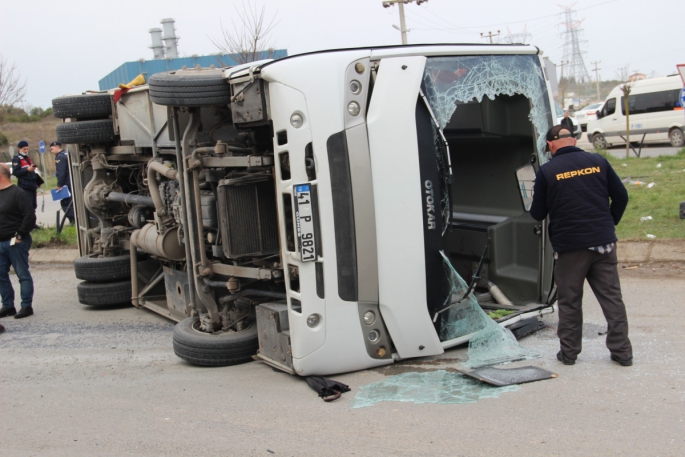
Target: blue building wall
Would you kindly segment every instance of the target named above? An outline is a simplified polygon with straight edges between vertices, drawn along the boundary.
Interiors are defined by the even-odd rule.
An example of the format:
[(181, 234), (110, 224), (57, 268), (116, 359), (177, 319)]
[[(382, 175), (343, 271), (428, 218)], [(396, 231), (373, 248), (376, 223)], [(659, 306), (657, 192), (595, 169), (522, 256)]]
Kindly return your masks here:
[[(202, 67), (209, 67), (213, 65), (216, 67), (225, 67), (237, 65), (236, 60), (230, 55), (211, 55), (205, 56), (186, 57), (173, 59), (163, 59), (139, 61), (127, 62), (123, 64), (99, 81), (99, 86), (100, 90), (106, 90), (118, 87), (121, 84), (126, 84), (142, 73), (148, 81), (150, 75), (161, 72), (181, 69), (184, 65), (188, 68), (194, 67), (198, 65)], [(283, 49), (275, 50), (272, 58), (276, 59), (287, 57), (287, 50)], [(263, 59), (268, 58), (268, 51), (263, 51)]]

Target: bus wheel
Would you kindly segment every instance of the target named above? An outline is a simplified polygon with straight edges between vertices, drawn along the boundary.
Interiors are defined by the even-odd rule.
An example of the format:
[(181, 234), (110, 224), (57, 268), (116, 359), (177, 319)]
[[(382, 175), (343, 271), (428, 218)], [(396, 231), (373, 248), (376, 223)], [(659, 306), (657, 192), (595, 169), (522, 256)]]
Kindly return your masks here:
[(175, 326), (173, 333), (173, 347), (176, 355), (193, 365), (208, 366), (226, 366), (244, 363), (252, 360), (252, 356), (256, 354), (258, 349), (258, 338), (256, 321), (251, 317), (248, 321), (248, 325), (240, 331), (224, 331), (209, 333), (201, 331), (199, 317), (191, 317), (182, 321)]

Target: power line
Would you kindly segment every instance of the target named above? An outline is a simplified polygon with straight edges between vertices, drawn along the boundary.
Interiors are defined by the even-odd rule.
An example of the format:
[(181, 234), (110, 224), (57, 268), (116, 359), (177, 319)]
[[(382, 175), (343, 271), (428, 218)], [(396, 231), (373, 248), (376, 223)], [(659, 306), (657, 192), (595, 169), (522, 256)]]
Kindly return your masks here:
[[(457, 27), (443, 19), (438, 16), (431, 11), (427, 8), (424, 10), (439, 18), (450, 25), (452, 27), (445, 27), (441, 30), (468, 30), (488, 28), (493, 28), (498, 26), (502, 26), (525, 23), (529, 23), (545, 19), (546, 19), (558, 16), (555, 14), (547, 15), (534, 18), (495, 24), (483, 25), (464, 27)], [(609, 0), (604, 2), (579, 9), (575, 11), (582, 11), (618, 1), (619, 0)]]

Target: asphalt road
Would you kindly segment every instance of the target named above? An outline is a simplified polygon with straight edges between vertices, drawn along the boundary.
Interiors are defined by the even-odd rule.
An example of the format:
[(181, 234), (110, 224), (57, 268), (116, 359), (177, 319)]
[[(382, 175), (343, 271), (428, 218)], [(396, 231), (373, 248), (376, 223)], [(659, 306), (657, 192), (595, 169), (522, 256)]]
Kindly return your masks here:
[(554, 330), (556, 315), (545, 318), (550, 327), (522, 340), (522, 344), (541, 353), (543, 358), (518, 364), (540, 366), (558, 373), (559, 378), (520, 386), (520, 390), (475, 403), (451, 405), (386, 402), (362, 409), (349, 409), (358, 387), (398, 373), (449, 368), (454, 358), (465, 358), (465, 349), (452, 350), (429, 365), (418, 361), (333, 377), (353, 387), (338, 402), (324, 404), (302, 380), (277, 372), (257, 362), (227, 368), (200, 368), (187, 365), (174, 355), (171, 346), (172, 323), (150, 312), (127, 307), (116, 309), (93, 309), (78, 305), (75, 292), (76, 281), (69, 266), (32, 266), (36, 282), (35, 315), (24, 320), (2, 319), (8, 331), (0, 336), (0, 456), (181, 456), (214, 455), (264, 456), (539, 456), (682, 456), (685, 445), (685, 393), (683, 292), (685, 265), (643, 265), (639, 270), (622, 270), (623, 291), (629, 312), (636, 364), (628, 369), (611, 362), (599, 332), (606, 325), (591, 292), (586, 290), (584, 351), (575, 366), (563, 366), (554, 358), (559, 346)]

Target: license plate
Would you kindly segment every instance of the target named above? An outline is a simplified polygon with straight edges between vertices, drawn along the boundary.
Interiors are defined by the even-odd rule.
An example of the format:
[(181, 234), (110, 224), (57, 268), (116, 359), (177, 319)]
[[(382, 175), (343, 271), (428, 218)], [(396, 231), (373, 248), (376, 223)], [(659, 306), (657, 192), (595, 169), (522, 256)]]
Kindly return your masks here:
[(295, 213), (298, 244), (301, 255), (301, 262), (316, 261), (316, 245), (314, 227), (312, 204), (312, 196), (311, 187), (308, 183), (294, 186), (295, 192)]

